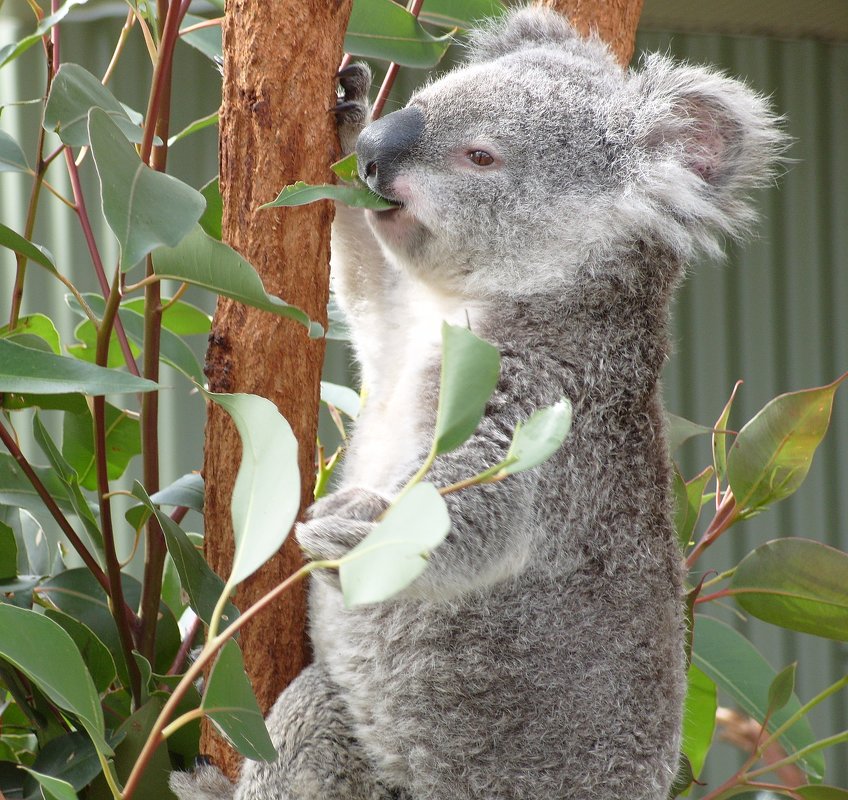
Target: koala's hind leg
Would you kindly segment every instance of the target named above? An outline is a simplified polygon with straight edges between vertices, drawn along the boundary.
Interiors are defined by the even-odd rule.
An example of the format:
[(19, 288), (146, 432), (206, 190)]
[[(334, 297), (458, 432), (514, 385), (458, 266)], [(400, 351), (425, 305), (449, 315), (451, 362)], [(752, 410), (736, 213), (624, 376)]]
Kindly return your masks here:
[(347, 707), (321, 666), (311, 665), (280, 696), (266, 719), (271, 737), (278, 751), (278, 758), (270, 763), (245, 760), (240, 778), (235, 787), (213, 766), (203, 766), (190, 773), (172, 773), (170, 787), (181, 800), (400, 800), (402, 795), (381, 785), (353, 733)]

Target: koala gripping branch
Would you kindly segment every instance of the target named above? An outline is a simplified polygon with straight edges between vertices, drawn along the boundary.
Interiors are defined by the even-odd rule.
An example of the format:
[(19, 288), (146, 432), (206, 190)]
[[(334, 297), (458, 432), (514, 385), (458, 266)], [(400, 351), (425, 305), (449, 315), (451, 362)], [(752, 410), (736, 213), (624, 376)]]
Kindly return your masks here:
[[(294, 208), (258, 209), (284, 186), (298, 180), (324, 184), (331, 176), (329, 165), (338, 158), (338, 144), (331, 109), (335, 102), (335, 77), (352, 0), (329, 4), (318, 0), (238, 0), (228, 3), (223, 27), (224, 75), (220, 146), (220, 186), (224, 204), (223, 238), (255, 266), (267, 288), (303, 309), (315, 320), (326, 323), (331, 203)], [(299, 443), (303, 509), (311, 500), (323, 340), (309, 339), (302, 326), (222, 298), (215, 313), (206, 366), (210, 389), (215, 392), (252, 392), (271, 399), (290, 423)], [(276, 613), (257, 617), (242, 631), (246, 667), (264, 711), (307, 662), (304, 588), (300, 584), (281, 603)], [(233, 550), (229, 500), (238, 467), (239, 438), (225, 411), (210, 404), (205, 453), (207, 559), (220, 575), (228, 575)], [(235, 602), (244, 609), (300, 568), (302, 562), (293, 537), (276, 558), (239, 588)], [(236, 756), (207, 728), (201, 749), (233, 776), (238, 768)]]

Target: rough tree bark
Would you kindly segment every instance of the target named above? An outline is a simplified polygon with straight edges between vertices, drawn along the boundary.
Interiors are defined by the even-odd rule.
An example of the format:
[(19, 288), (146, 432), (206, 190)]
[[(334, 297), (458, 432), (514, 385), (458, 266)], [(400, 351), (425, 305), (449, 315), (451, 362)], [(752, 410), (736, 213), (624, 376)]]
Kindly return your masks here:
[(540, 0), (540, 4), (548, 6), (568, 17), (578, 30), (585, 35), (594, 30), (610, 47), (623, 66), (629, 64), (635, 48), (635, 35), (644, 0)]
[[(318, 184), (333, 178), (327, 167), (338, 158), (338, 144), (331, 109), (335, 102), (335, 81), (352, 0), (228, 0), (223, 28), (224, 76), (220, 128), (220, 184), (223, 201), (223, 238), (257, 268), (267, 290), (304, 309), (311, 318), (325, 323), (329, 275), (329, 236), (332, 208), (329, 202), (292, 209), (257, 210), (260, 205), (274, 198), (282, 187), (299, 179)], [(312, 500), (319, 386), (324, 350), (323, 340), (309, 340), (302, 325), (221, 298), (214, 317), (205, 370), (212, 392), (251, 392), (271, 399), (290, 423), (299, 442), (299, 461), (302, 478), (301, 512)], [(283, 689), (310, 659), (305, 632), (305, 586), (301, 585), (270, 611), (243, 628), (240, 643), (260, 705), (265, 712)], [(226, 412), (209, 403), (204, 464), (206, 555), (213, 568), (226, 577), (233, 554), (230, 499), (240, 457), (240, 439)], [(269, 591), (303, 563), (295, 541), (290, 539), (277, 557), (239, 588), (235, 602), (243, 608)], [(240, 759), (207, 727), (200, 747), (233, 777)]]

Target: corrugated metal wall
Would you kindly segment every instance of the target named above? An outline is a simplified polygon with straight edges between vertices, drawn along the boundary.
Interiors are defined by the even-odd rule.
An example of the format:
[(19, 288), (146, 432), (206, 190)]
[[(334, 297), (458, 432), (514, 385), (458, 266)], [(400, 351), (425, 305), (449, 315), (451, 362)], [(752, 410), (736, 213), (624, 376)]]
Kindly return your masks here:
[[(736, 404), (735, 422), (746, 419), (777, 393), (827, 383), (848, 367), (848, 202), (845, 187), (848, 183), (848, 46), (807, 42), (784, 42), (762, 39), (644, 33), (639, 38), (640, 48), (665, 50), (692, 61), (718, 64), (772, 96), (797, 141), (790, 154), (796, 161), (776, 189), (760, 193), (764, 217), (759, 240), (731, 253), (726, 265), (699, 264), (682, 293), (676, 312), (676, 351), (665, 376), (668, 409), (705, 424), (715, 419), (738, 377), (746, 380)], [(794, 498), (733, 531), (703, 561), (716, 568), (728, 567), (758, 543), (778, 535), (795, 534), (848, 547), (848, 390), (837, 397), (831, 432), (821, 448), (806, 484)], [(846, 646), (788, 634), (755, 621), (740, 623), (777, 668), (799, 659), (798, 693), (806, 700), (848, 669)], [(185, 398), (185, 381), (164, 379), (178, 389), (163, 399), (162, 434), (171, 455), (162, 468), (164, 482), (200, 465), (202, 436), (202, 402)], [(179, 48), (173, 129), (210, 112), (217, 104), (217, 81), (209, 62), (186, 47)], [(90, 263), (75, 221), (58, 202), (46, 197), (39, 218), (35, 240), (47, 245), (74, 275), (88, 275)], [(106, 68), (121, 21), (107, 16), (64, 25), (64, 59), (78, 61), (96, 73)], [(179, 176), (199, 187), (218, 169), (214, 134), (209, 130), (176, 146), (172, 161)], [(146, 56), (136, 41), (126, 55), (111, 87), (124, 102), (141, 109), (149, 78)], [(0, 103), (39, 96), (44, 84), (35, 52), (0, 73)], [(0, 175), (0, 220), (21, 230), (30, 180), (11, 174)], [(821, 735), (848, 728), (848, 705), (837, 697), (811, 719)], [(5, 109), (0, 124), (23, 141), (36, 122), (33, 107)], [(44, 310), (44, 298), (55, 294), (55, 287), (33, 267), (25, 299), (25, 311)], [(830, 751), (829, 781), (848, 786), (848, 748)], [(5, 314), (15, 263), (5, 251), (0, 254), (0, 310)], [(691, 474), (709, 459), (704, 441), (683, 452), (684, 471)], [(63, 333), (69, 342), (73, 321), (61, 302), (52, 301), (47, 311), (63, 322)], [(722, 749), (706, 772), (718, 778), (736, 755)], [(0, 18), (0, 41), (10, 41), (20, 33), (14, 22)], [(96, 208), (98, 196), (89, 158), (86, 175), (89, 203)], [(111, 235), (104, 229), (97, 231), (108, 261), (115, 258)], [(208, 297), (196, 293), (191, 300), (208, 306)], [(67, 190), (60, 176), (54, 180)]]

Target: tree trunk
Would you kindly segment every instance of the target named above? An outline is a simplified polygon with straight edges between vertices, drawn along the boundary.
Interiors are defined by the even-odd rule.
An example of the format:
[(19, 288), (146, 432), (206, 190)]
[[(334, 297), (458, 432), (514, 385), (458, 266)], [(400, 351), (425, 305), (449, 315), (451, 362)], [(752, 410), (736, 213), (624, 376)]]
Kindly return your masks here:
[[(220, 128), (220, 184), (223, 201), (223, 238), (257, 268), (268, 291), (305, 310), (310, 317), (325, 324), (329, 276), (329, 242), (332, 207), (327, 201), (299, 208), (257, 210), (260, 205), (273, 199), (283, 186), (298, 180), (321, 184), (332, 179), (328, 167), (339, 155), (332, 109), (335, 102), (335, 81), (352, 0), (228, 0), (223, 28), (224, 76)], [(218, 301), (207, 353), (206, 373), (212, 392), (249, 392), (271, 399), (290, 423), (299, 443), (299, 462), (302, 479), (301, 513), (312, 500), (320, 375), (324, 351), (324, 340), (310, 340), (301, 325), (223, 298)], [(305, 588), (302, 584), (242, 630), (240, 641), (247, 669), (263, 712), (310, 659), (305, 631)], [(240, 439), (226, 412), (209, 403), (204, 466), (206, 557), (220, 575), (228, 575), (233, 553), (230, 498), (239, 463)], [(277, 557), (239, 588), (235, 601), (242, 609), (272, 589), (303, 563), (294, 539), (289, 539)], [(205, 727), (201, 748), (233, 777), (240, 759)]]
[(595, 30), (602, 40), (606, 42), (623, 66), (629, 64), (635, 48), (635, 35), (644, 0), (540, 0), (541, 4), (550, 7), (566, 16), (579, 31), (585, 35)]

